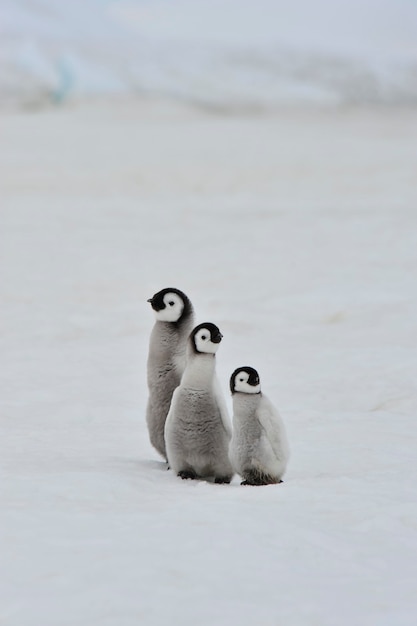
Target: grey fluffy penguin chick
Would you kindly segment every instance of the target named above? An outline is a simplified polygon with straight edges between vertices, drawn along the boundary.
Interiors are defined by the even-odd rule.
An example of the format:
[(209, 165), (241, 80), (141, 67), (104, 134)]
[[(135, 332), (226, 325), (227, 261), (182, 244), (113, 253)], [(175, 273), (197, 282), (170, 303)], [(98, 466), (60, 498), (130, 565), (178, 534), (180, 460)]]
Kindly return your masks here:
[(186, 348), (188, 338), (194, 324), (194, 313), (192, 305), (188, 297), (180, 290), (173, 288), (164, 288), (148, 300), (154, 311), (156, 320), (150, 336), (149, 349), (147, 364), (147, 378), (149, 394), (146, 412), (146, 418), (151, 444), (167, 460), (164, 434), (165, 422), (170, 406), (173, 392), (179, 384), (186, 365)]
[(169, 465), (178, 476), (184, 479), (194, 479), (198, 478), (213, 479), (217, 483), (230, 483), (234, 472), (227, 454), (231, 436), (231, 428), (225, 402), (220, 390), (215, 372), (215, 354), (223, 337), (217, 326), (211, 323), (203, 323), (194, 328), (188, 341), (187, 364), (180, 385), (174, 392), (165, 427), (165, 438)]
[(283, 421), (277, 410), (262, 392), (258, 373), (253, 367), (241, 367), (234, 371), (229, 382), (233, 399), (233, 434), (229, 449), (229, 454), (233, 469), (243, 478), (242, 485), (264, 485), (282, 482), (290, 454), (288, 442)]

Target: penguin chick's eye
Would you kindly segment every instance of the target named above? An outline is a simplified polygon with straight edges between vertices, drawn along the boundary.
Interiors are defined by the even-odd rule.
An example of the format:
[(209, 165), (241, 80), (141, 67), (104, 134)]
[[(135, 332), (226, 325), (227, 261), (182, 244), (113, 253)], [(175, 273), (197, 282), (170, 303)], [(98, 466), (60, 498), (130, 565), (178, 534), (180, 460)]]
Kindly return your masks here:
[(201, 339), (205, 341), (206, 339), (206, 335), (202, 335), (201, 338)]
[(242, 382), (245, 380), (242, 378), (239, 379), (241, 383)]
[(172, 302), (171, 300), (169, 303), (170, 306), (173, 306), (174, 304), (173, 300)]

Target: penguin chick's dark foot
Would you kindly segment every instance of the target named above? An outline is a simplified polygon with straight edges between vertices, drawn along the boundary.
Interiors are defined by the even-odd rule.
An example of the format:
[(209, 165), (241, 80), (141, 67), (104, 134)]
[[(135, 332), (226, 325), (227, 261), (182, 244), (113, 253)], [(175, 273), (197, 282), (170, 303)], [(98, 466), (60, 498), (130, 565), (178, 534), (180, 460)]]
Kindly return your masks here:
[(214, 481), (215, 484), (230, 484), (231, 480), (231, 477), (225, 476), (219, 476), (221, 477), (216, 477)]
[(197, 476), (194, 470), (182, 470), (178, 472), (178, 477), (182, 478), (183, 480), (186, 479), (195, 479)]
[(241, 485), (246, 485), (259, 486), (272, 484), (276, 484), (282, 482), (280, 479), (278, 481), (275, 477), (256, 469), (246, 470), (243, 476), (241, 476), (245, 479), (241, 482)]
[(260, 486), (265, 486), (269, 484), (279, 484), (284, 482), (282, 480), (270, 482), (258, 481), (251, 481), (245, 480), (240, 483), (241, 485)]

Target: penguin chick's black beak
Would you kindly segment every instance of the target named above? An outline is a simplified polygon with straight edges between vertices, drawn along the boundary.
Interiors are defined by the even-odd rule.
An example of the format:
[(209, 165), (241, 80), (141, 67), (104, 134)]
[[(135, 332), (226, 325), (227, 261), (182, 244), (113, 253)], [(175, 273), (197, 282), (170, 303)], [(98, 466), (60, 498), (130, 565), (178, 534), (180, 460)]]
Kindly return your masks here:
[(146, 301), (151, 304), (152, 309), (156, 311), (158, 310), (155, 304), (155, 302), (153, 298), (151, 298)]
[(217, 344), (221, 342), (223, 335), (219, 332), (216, 336), (212, 338), (212, 342)]

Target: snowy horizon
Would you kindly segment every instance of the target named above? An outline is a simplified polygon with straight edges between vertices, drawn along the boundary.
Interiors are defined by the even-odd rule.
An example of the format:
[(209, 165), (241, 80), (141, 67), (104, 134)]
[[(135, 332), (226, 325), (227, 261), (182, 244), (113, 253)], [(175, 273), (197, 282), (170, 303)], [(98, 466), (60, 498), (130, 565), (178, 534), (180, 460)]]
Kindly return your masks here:
[(169, 3), (163, 0), (76, 1), (66, 4), (50, 0), (33, 3), (28, 0), (5, 0), (0, 11), (0, 34), (3, 43), (0, 53), (0, 106), (42, 106), (81, 98), (123, 95), (150, 95), (229, 109), (251, 108), (257, 110), (266, 110), (284, 104), (360, 104), (417, 105), (417, 5), (406, 0), (318, 1), (297, 0), (290, 5), (282, 0), (261, 0), (257, 3), (232, 0), (178, 0)]

